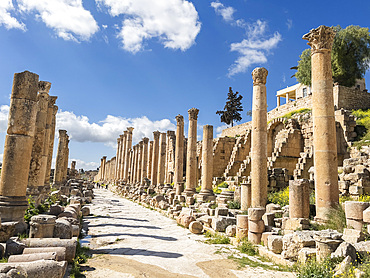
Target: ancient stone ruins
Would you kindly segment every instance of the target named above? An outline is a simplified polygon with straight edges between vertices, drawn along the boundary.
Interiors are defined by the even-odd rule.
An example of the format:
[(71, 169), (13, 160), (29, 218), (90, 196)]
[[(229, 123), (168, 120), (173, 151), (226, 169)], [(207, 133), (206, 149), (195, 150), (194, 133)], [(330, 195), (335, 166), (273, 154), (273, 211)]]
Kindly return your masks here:
[[(197, 142), (197, 123), (199, 110), (195, 108), (188, 109), (188, 138), (184, 134), (184, 116), (176, 115), (177, 131), (153, 132), (153, 142), (146, 137), (133, 146), (134, 128), (130, 127), (117, 138), (117, 154), (112, 158), (102, 157), (99, 170), (91, 181), (78, 179), (75, 160), (68, 169), (69, 139), (66, 130), (60, 130), (55, 169), (51, 169), (57, 109), (55, 96), (49, 96), (51, 83), (39, 80), (39, 75), (26, 71), (14, 75), (0, 186), (0, 254), (9, 258), (7, 263), (0, 264), (0, 277), (64, 277), (68, 263), (73, 261), (81, 228), (80, 216), (90, 215), (89, 207), (84, 205), (92, 202), (94, 183), (107, 186), (116, 193), (145, 206), (155, 208), (196, 234), (201, 234), (205, 231), (225, 233), (235, 245), (246, 239), (259, 247), (260, 253), (281, 264), (289, 265), (297, 261), (304, 263), (314, 256), (319, 262), (327, 257), (344, 257), (346, 264), (355, 261), (357, 254), (367, 254), (370, 250), (370, 243), (364, 240), (370, 231), (370, 202), (348, 201), (341, 205), (339, 201), (340, 196), (348, 196), (355, 200), (363, 194), (370, 194), (370, 148), (351, 149), (356, 122), (349, 109), (370, 109), (370, 95), (356, 88), (344, 88), (332, 82), (331, 53), (334, 35), (332, 28), (321, 26), (303, 36), (312, 49), (312, 94), (290, 102), (289, 92), (284, 92), (288, 103), (280, 105), (281, 91), (278, 95), (278, 107), (268, 113), (266, 100), (268, 71), (260, 66), (252, 71), (253, 89), (252, 122), (225, 129), (221, 137), (215, 139), (212, 125), (203, 125), (203, 141)], [(347, 227), (341, 232), (329, 229), (317, 231), (314, 226), (327, 224), (342, 205), (344, 209)], [(289, 205), (284, 207), (268, 202), (268, 194), (289, 187)], [(282, 117), (285, 113), (306, 107), (306, 111), (290, 118)], [(48, 206), (41, 214), (28, 215), (31, 207)], [(20, 239), (19, 235), (27, 232), (28, 238)], [(315, 202), (309, 203), (314, 191)], [(240, 207), (231, 207), (238, 202)], [(222, 192), (214, 191), (220, 187)]]

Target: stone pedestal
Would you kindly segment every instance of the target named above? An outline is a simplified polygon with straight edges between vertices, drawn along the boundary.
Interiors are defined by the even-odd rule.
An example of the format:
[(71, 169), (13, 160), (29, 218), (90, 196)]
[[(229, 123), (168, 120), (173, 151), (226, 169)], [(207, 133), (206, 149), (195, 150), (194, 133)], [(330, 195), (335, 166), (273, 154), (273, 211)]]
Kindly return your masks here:
[(182, 115), (177, 115), (176, 118), (177, 125), (176, 134), (176, 138), (175, 159), (174, 184), (174, 185), (176, 189), (176, 195), (180, 195), (184, 189), (183, 176), (183, 171), (184, 149), (184, 119)]
[(331, 61), (331, 51), (335, 34), (331, 27), (322, 26), (313, 29), (307, 34), (303, 36), (311, 47), (312, 81), (312, 106), (313, 128), (314, 162), (315, 174), (316, 214), (317, 221), (326, 221), (331, 210), (337, 207), (339, 203), (338, 172), (337, 155), (336, 131), (334, 110), (333, 87)]
[(310, 207), (309, 200), (310, 195), (310, 191), (309, 186), (310, 188), (309, 180), (305, 179), (298, 179), (300, 180), (289, 181), (289, 218), (309, 218)]
[(30, 223), (30, 232), (29, 237), (32, 238), (52, 238), (53, 236), (55, 223), (56, 221), (56, 216), (39, 214), (39, 215), (32, 216)]
[(264, 68), (257, 68), (252, 71), (253, 83), (253, 93), (252, 116), (252, 125), (251, 148), (251, 191), (252, 191), (251, 204), (252, 208), (265, 207), (267, 200), (267, 186), (268, 182), (267, 175), (267, 113), (266, 90), (266, 79), (269, 72)]
[(197, 140), (197, 121), (199, 110), (195, 108), (188, 109), (189, 119), (188, 141), (187, 150), (186, 173), (186, 188), (184, 194), (188, 196), (192, 196), (196, 192), (197, 180), (197, 160), (196, 156)]
[(241, 186), (241, 210), (246, 212), (251, 205), (251, 183), (249, 182), (247, 183), (242, 183)]
[(0, 185), (0, 210), (2, 222), (16, 222), (20, 223), (16, 227), (16, 231), (21, 233), (26, 229), (23, 218), (25, 211), (28, 205), (26, 197), (26, 192), (28, 181), (30, 161), (34, 136), (37, 107), (38, 75), (27, 71), (20, 73), (15, 73), (14, 78), (10, 105), (7, 135), (5, 139), (5, 143)]

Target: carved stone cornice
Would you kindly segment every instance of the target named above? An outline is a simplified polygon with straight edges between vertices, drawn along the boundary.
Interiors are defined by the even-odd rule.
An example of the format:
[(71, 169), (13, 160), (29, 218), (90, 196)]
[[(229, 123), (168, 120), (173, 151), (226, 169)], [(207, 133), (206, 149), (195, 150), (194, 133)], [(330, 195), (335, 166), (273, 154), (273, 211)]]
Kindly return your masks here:
[(192, 108), (188, 110), (189, 118), (189, 120), (197, 120), (199, 111), (200, 110), (196, 108)]
[(257, 67), (259, 68), (255, 68), (252, 72), (253, 85), (264, 85), (266, 84), (266, 80), (268, 73), (267, 69), (266, 69), (262, 67)]
[(309, 41), (307, 44), (312, 47), (311, 48), (311, 54), (317, 51), (326, 50), (331, 50), (333, 45), (333, 41), (335, 36), (335, 32), (332, 27), (329, 27), (322, 25), (318, 27), (318, 28), (310, 30), (310, 32), (304, 35), (302, 38)]
[(179, 114), (179, 115), (176, 116), (177, 125), (184, 125), (184, 117), (183, 116)]
[(38, 87), (40, 94), (41, 92), (45, 93), (49, 93), (51, 87), (51, 83), (46, 81), (39, 81), (38, 83)]

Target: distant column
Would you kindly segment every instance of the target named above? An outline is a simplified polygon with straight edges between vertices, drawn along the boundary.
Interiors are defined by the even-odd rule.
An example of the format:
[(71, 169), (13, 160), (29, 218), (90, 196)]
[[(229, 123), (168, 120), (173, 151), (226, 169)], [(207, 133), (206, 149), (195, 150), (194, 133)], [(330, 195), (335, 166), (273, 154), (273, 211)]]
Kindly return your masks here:
[(192, 195), (196, 192), (197, 180), (197, 160), (196, 156), (197, 146), (197, 121), (199, 110), (195, 108), (188, 109), (189, 119), (188, 142), (187, 149), (187, 153), (186, 176), (186, 187), (185, 191), (184, 191), (186, 195)]
[(253, 93), (252, 116), (252, 126), (251, 149), (251, 172), (252, 208), (264, 208), (267, 201), (267, 182), (268, 184), (267, 175), (267, 113), (266, 90), (266, 79), (269, 72), (264, 68), (256, 68), (252, 71), (253, 85)]
[[(63, 179), (63, 169), (65, 161), (65, 152), (67, 141), (67, 131), (65, 130), (59, 130), (59, 137), (57, 153), (54, 174), (54, 184), (58, 184), (57, 185), (61, 184), (61, 183)], [(102, 176), (103, 178), (104, 176), (104, 171)]]
[(145, 182), (145, 178), (147, 178), (148, 158), (148, 152), (149, 142), (149, 138), (145, 137), (143, 139), (143, 146), (142, 159), (142, 163), (141, 170), (142, 168), (141, 175), (141, 183), (143, 186)]
[(151, 179), (152, 185), (157, 185), (158, 179), (158, 164), (159, 156), (158, 158), (159, 150), (159, 140), (160, 132), (158, 131), (154, 131), (153, 134), (154, 139), (153, 143), (153, 147), (152, 162)]
[(103, 168), (102, 175), (102, 181), (104, 181), (105, 183), (106, 177), (106, 160), (107, 156), (103, 156), (102, 161), (102, 170)]
[(120, 155), (119, 164), (119, 181), (121, 181), (124, 179), (124, 175), (125, 159), (127, 148), (126, 150), (128, 132), (124, 130), (123, 135), (120, 136), (122, 144), (121, 145), (121, 150), (122, 150)]
[(64, 158), (64, 162), (62, 170), (62, 182), (65, 182), (67, 179), (68, 170), (69, 158), (69, 145), (70, 139), (69, 141), (69, 137), (67, 134), (66, 142)]
[(157, 185), (163, 185), (165, 180), (165, 173), (166, 153), (166, 133), (160, 133), (159, 145), (159, 149), (158, 153), (159, 157), (158, 162), (158, 170), (157, 181)]
[(137, 164), (138, 154), (138, 145), (134, 145), (133, 148), (133, 157), (132, 170), (132, 174), (131, 183), (134, 184), (136, 183)]
[(203, 131), (202, 154), (202, 181), (201, 190), (199, 194), (203, 199), (205, 201), (214, 195), (212, 187), (213, 175), (213, 125), (203, 125)]
[(152, 167), (152, 163), (153, 147), (153, 141), (151, 141), (149, 142), (148, 153), (148, 160), (147, 171), (147, 175), (148, 179), (152, 180), (151, 179)]
[(122, 147), (121, 134), (118, 139), (117, 137), (117, 143), (116, 160), (117, 162), (115, 168), (115, 178), (114, 178), (116, 182), (119, 180), (120, 167), (120, 163), (119, 163), (122, 150)]
[(179, 115), (175, 117), (177, 122), (176, 137), (175, 160), (174, 182), (174, 186), (176, 189), (176, 195), (180, 195), (184, 189), (183, 175), (184, 147), (184, 119), (182, 115)]
[[(132, 147), (132, 135), (134, 128), (132, 127), (128, 127), (130, 128), (127, 128), (127, 140), (125, 153), (124, 166), (124, 171), (123, 180), (126, 181), (127, 181), (129, 172), (130, 164), (130, 153), (129, 151)], [(132, 169), (131, 170), (132, 172)]]
[(138, 154), (137, 165), (137, 169), (136, 182), (141, 184), (141, 180), (142, 162), (143, 141), (140, 141), (138, 144)]
[(23, 233), (27, 227), (24, 223), (24, 214), (28, 205), (26, 197), (26, 192), (28, 180), (32, 148), (34, 137), (37, 106), (37, 98), (39, 75), (26, 71), (14, 75), (9, 113), (7, 134), (5, 139), (5, 143), (0, 185), (0, 204), (1, 222), (7, 222), (12, 221), (20, 223), (16, 227), (16, 232)]
[(336, 127), (335, 123), (332, 74), (331, 61), (331, 53), (333, 42), (335, 35), (333, 28), (324, 26), (313, 29), (302, 38), (308, 40), (311, 47), (312, 83), (312, 105), (313, 127), (314, 160), (315, 180), (316, 210), (316, 216), (317, 220), (326, 221), (331, 210), (339, 205), (339, 190), (338, 185)]
[(174, 158), (175, 154), (176, 138), (175, 131), (169, 131), (171, 130), (167, 131), (166, 151), (166, 160), (165, 165), (166, 163), (165, 169), (166, 167), (165, 176), (165, 184), (166, 184), (170, 185), (173, 181), (174, 169)]

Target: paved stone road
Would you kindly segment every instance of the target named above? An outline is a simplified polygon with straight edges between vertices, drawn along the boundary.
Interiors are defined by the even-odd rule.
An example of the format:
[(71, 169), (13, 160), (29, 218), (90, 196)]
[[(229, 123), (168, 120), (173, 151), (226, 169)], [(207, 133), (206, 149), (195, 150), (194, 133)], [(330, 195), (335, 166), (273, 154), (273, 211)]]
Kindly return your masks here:
[(157, 212), (120, 197), (104, 189), (94, 189), (96, 197), (91, 206), (91, 216), (84, 218), (88, 226), (88, 237), (84, 239), (84, 244), (88, 243), (94, 254), (93, 258), (88, 261), (85, 273), (86, 277), (108, 277), (112, 278), (119, 277), (224, 277), (295, 277), (290, 273), (267, 271), (260, 268), (250, 268), (238, 269), (238, 264), (226, 258), (233, 250), (232, 245), (227, 245), (226, 253), (214, 254), (221, 247), (216, 245), (209, 245), (202, 242), (205, 236), (192, 234), (187, 230), (177, 225), (175, 221), (164, 216)]

